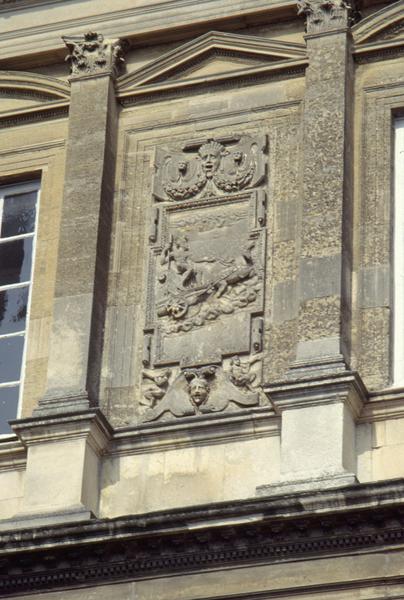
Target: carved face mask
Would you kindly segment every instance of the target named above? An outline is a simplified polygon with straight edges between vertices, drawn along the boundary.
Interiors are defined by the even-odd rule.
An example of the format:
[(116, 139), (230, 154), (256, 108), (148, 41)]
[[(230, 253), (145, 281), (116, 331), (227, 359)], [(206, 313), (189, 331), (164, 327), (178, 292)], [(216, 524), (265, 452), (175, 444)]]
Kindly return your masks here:
[(216, 142), (211, 142), (203, 145), (199, 150), (199, 154), (202, 160), (202, 167), (207, 177), (211, 177), (214, 172), (218, 169), (220, 162), (221, 154), (222, 150), (222, 146)]
[(206, 380), (200, 377), (194, 377), (189, 384), (189, 393), (193, 401), (198, 405), (202, 404), (206, 399), (208, 395), (209, 391), (208, 384)]

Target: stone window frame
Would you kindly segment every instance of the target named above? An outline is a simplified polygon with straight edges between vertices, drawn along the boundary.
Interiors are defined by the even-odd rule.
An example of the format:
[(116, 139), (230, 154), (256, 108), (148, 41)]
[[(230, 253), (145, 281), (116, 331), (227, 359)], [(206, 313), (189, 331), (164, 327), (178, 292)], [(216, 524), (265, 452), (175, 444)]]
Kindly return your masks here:
[[(27, 286), (28, 290), (27, 309), (24, 329), (20, 331), (7, 334), (0, 334), (0, 339), (15, 337), (20, 335), (24, 338), (19, 379), (0, 383), (0, 389), (11, 387), (18, 387), (18, 397), (17, 410), (15, 418), (19, 418), (21, 415), (23, 394), (24, 387), (28, 332), (31, 304), (35, 261), (36, 247), (38, 228), (40, 201), (41, 181), (38, 177), (29, 181), (11, 184), (5, 184), (0, 186), (0, 226), (2, 221), (2, 212), (3, 200), (6, 194), (18, 194), (30, 192), (36, 192), (37, 194), (35, 205), (35, 222), (33, 231), (29, 233), (12, 236), (4, 238), (9, 242), (21, 239), (32, 238), (31, 261), (29, 279), (23, 282), (19, 282), (15, 284), (5, 284), (0, 286), (0, 291), (19, 288)], [(8, 432), (2, 432), (0, 422), (0, 438), (6, 437), (12, 434), (11, 430)]]
[[(392, 340), (393, 349), (392, 372), (392, 383), (394, 387), (404, 387), (404, 335), (399, 336), (399, 331), (404, 332), (404, 308), (400, 310), (399, 307), (404, 307), (404, 169), (404, 116), (397, 116), (394, 120), (394, 225), (393, 239), (394, 251), (394, 308), (392, 330), (393, 339)], [(403, 154), (401, 161), (399, 156)]]
[(360, 197), (359, 212), (355, 217), (360, 220), (359, 234), (359, 254), (356, 262), (358, 274), (358, 291), (356, 304), (358, 331), (354, 345), (356, 349), (353, 367), (358, 370), (370, 391), (378, 391), (388, 388), (404, 388), (404, 381), (396, 382), (394, 376), (394, 227), (394, 124), (396, 119), (404, 119), (404, 80), (393, 82), (383, 82), (364, 88), (363, 95), (361, 130), (359, 136), (361, 163), (361, 178), (358, 183), (359, 191), (355, 194), (356, 198)]

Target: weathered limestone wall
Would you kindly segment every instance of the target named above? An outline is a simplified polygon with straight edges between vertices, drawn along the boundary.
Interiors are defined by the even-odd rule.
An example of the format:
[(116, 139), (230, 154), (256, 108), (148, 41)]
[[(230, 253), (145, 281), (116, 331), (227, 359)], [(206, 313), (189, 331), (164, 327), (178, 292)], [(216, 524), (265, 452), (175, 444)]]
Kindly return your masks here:
[[(391, 382), (392, 257), (391, 252), (392, 188), (392, 118), (404, 106), (404, 83), (401, 51), (402, 39), (387, 5), (364, 6), (367, 19), (352, 27), (345, 9), (332, 19), (326, 10), (319, 22), (307, 11), (307, 34), (292, 2), (273, 10), (274, 2), (211, 2), (209, 23), (203, 1), (192, 15), (188, 4), (180, 19), (187, 31), (172, 31), (181, 10), (171, 5), (163, 20), (142, 5), (122, 1), (114, 5), (115, 17), (105, 2), (96, 17), (112, 40), (126, 32), (132, 45), (126, 56), (127, 73), (119, 77), (109, 53), (110, 69), (81, 71), (68, 89), (62, 42), (50, 31), (39, 40), (40, 11), (16, 11), (0, 36), (0, 64), (32, 72), (26, 99), (1, 96), (0, 120), (3, 124), (0, 173), (3, 182), (42, 173), (42, 190), (22, 415), (28, 419), (15, 425), (24, 459), (16, 466), (10, 461), (0, 472), (2, 518), (29, 512), (35, 494), (36, 514), (62, 512), (110, 516), (252, 497), (259, 488), (267, 493), (296, 482), (347, 477), (362, 482), (402, 476), (404, 394), (386, 390)], [(152, 295), (158, 292), (151, 255), (160, 270), (169, 232), (169, 217), (182, 204), (165, 196), (160, 156), (180, 155), (201, 165), (201, 146), (212, 138), (222, 145), (220, 160), (244, 143), (243, 152), (253, 154), (265, 172), (250, 185), (259, 200), (254, 204), (249, 185), (232, 183), (249, 213), (248, 240), (257, 244), (249, 258), (260, 275), (260, 296), (238, 346), (216, 358), (211, 346), (206, 356), (160, 359)], [(211, 363), (223, 379), (240, 353), (244, 380), (230, 392), (247, 404), (220, 405), (225, 393), (218, 394), (211, 413), (189, 413), (189, 381), (209, 377), (197, 370)], [(173, 372), (174, 401), (154, 419), (145, 419), (144, 369), (159, 375), (165, 367)], [(211, 209), (209, 197), (228, 212), (234, 197), (225, 190), (205, 195), (191, 194), (186, 200), (201, 222)], [(54, 4), (52, 22), (65, 23), (71, 2)], [(5, 46), (6, 35), (19, 37), (25, 23), (27, 48)], [(91, 3), (82, 1), (79, 11), (84, 23), (94, 23)], [(164, 377), (147, 408), (155, 410), (166, 391)], [(194, 347), (203, 350), (209, 325), (194, 337)], [(205, 244), (204, 259), (216, 243), (219, 229)], [(262, 365), (260, 373), (247, 370), (258, 354)], [(57, 503), (50, 491), (55, 480), (61, 487)], [(115, 429), (115, 433), (96, 411), (97, 403)], [(172, 162), (175, 180), (187, 173)], [(223, 233), (223, 256), (232, 241)], [(384, 7), (372, 27), (371, 12)], [(390, 44), (375, 54), (374, 44)], [(56, 99), (49, 90), (61, 85)], [(242, 157), (231, 166), (237, 171)]]
[(296, 274), (296, 234), (299, 197), (298, 192), (298, 173), (300, 136), (299, 129), (303, 79), (299, 78), (259, 85), (252, 89), (245, 88), (201, 95), (125, 110), (121, 115), (121, 127), (118, 154), (116, 205), (111, 251), (109, 298), (106, 326), (106, 350), (104, 364), (101, 406), (114, 425), (126, 425), (136, 422), (138, 418), (137, 405), (141, 396), (141, 364), (143, 348), (143, 331), (146, 308), (145, 286), (138, 284), (147, 280), (148, 259), (147, 242), (151, 207), (150, 194), (155, 148), (171, 142), (178, 145), (194, 138), (248, 133), (253, 136), (262, 133), (267, 134), (270, 151), (268, 156), (267, 215), (266, 313), (265, 317), (264, 376), (266, 380), (277, 378), (285, 372), (294, 349), (292, 342), (297, 327), (293, 293)]
[(100, 494), (100, 509), (99, 513), (101, 517), (112, 517), (128, 514), (140, 514), (147, 512), (208, 503), (213, 500), (226, 502), (255, 496), (256, 487), (279, 479), (279, 435), (236, 441), (230, 440), (225, 443), (206, 445), (188, 445), (188, 447), (167, 449), (163, 452), (157, 449), (153, 452), (147, 451), (134, 455), (123, 455), (112, 456), (104, 461)]

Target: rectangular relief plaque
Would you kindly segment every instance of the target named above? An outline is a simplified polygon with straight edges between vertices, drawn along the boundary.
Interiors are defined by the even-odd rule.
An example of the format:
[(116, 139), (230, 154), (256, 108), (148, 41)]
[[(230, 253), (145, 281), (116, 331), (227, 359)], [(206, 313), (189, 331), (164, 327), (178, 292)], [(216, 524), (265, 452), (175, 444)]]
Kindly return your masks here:
[(156, 155), (156, 172), (154, 182), (154, 204), (151, 214), (147, 304), (143, 358), (142, 408), (145, 421), (163, 420), (214, 412), (258, 406), (264, 397), (260, 387), (265, 275), (266, 211), (265, 191), (259, 187), (266, 179), (266, 140), (264, 136), (233, 136), (225, 139), (191, 141), (181, 152), (158, 149)]

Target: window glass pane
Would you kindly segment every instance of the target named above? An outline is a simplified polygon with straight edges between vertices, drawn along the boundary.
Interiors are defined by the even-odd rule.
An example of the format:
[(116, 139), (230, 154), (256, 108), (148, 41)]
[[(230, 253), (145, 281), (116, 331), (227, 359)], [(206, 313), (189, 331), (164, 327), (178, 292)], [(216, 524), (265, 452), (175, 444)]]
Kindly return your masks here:
[(0, 383), (19, 380), (20, 376), (22, 357), (23, 354), (24, 338), (23, 334), (6, 338), (0, 338)]
[(27, 306), (29, 287), (16, 288), (0, 291), (0, 335), (21, 331), (25, 329)]
[(18, 386), (14, 387), (8, 387), (0, 388), (0, 434), (4, 434), (11, 433), (11, 429), (8, 424), (8, 421), (16, 418), (18, 409), (19, 387)]
[(22, 282), (29, 281), (31, 272), (31, 264), (33, 239), (30, 237), (3, 243), (0, 244), (0, 285), (4, 285)]
[(2, 224), (1, 227), (1, 237), (8, 237), (33, 232), (35, 225), (35, 210), (37, 191), (20, 194), (7, 195), (4, 199)]

